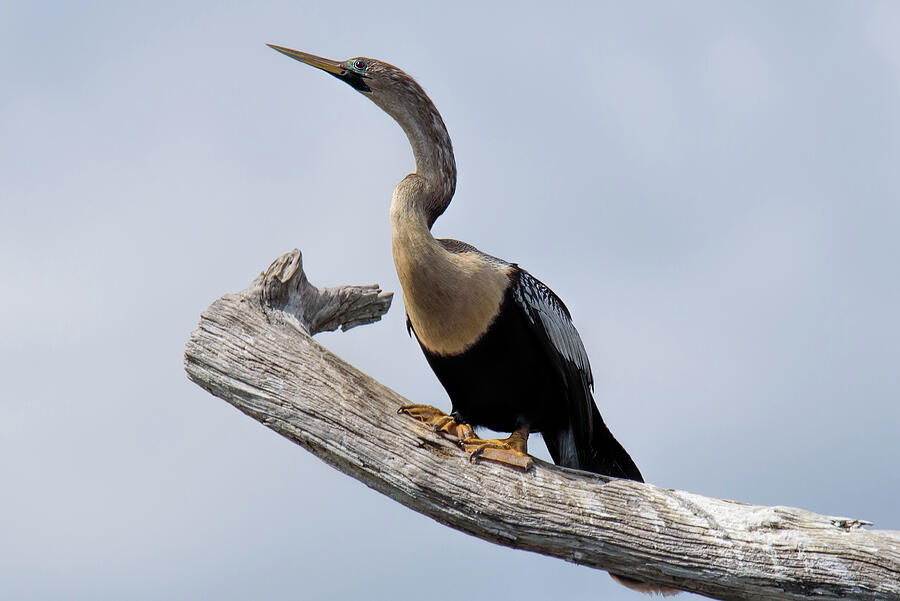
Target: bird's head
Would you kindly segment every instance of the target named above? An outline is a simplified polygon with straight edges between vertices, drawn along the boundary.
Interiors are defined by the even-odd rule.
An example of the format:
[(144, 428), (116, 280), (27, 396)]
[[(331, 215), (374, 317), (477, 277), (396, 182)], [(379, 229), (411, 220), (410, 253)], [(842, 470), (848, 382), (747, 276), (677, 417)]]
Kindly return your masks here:
[(317, 68), (343, 81), (361, 93), (390, 114), (396, 116), (396, 110), (401, 106), (417, 100), (416, 96), (424, 96), (424, 93), (415, 81), (399, 68), (379, 60), (365, 57), (357, 57), (342, 61), (333, 60), (276, 45), (268, 44), (273, 49), (303, 63)]

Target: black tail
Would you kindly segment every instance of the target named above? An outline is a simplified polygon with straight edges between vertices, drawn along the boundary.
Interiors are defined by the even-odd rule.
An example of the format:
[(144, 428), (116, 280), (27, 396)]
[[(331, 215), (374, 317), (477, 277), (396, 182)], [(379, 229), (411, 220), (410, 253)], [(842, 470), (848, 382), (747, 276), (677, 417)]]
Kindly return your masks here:
[(627, 452), (613, 436), (603, 421), (602, 416), (591, 401), (593, 411), (590, 429), (587, 424), (573, 424), (563, 430), (545, 431), (543, 435), (550, 454), (556, 464), (610, 476), (643, 482), (643, 478), (639, 470)]
[(643, 482), (643, 478), (637, 466), (622, 445), (616, 440), (603, 421), (600, 413), (594, 405), (592, 423), (593, 431), (590, 443), (590, 450), (586, 455), (582, 469), (593, 472)]

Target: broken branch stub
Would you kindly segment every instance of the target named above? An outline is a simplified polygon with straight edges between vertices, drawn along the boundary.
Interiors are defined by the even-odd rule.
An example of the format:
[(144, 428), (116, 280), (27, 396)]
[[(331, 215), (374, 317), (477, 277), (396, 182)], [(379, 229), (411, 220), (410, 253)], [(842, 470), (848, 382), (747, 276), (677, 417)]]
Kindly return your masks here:
[(355, 286), (341, 286), (321, 289), (311, 284), (303, 271), (302, 254), (300, 250), (294, 250), (276, 258), (251, 286), (250, 290), (260, 289), (261, 301), (266, 309), (275, 309), (294, 316), (310, 335), (339, 328), (344, 332), (354, 327), (379, 321), (391, 306), (393, 293), (383, 293), (378, 284)]

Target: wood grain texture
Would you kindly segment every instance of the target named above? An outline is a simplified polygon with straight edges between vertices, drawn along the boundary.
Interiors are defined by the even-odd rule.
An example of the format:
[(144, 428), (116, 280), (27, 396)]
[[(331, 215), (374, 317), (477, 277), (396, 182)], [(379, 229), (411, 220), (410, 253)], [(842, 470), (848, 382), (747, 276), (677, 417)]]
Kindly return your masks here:
[(340, 470), (410, 508), (451, 527), (495, 543), (552, 556), (649, 582), (727, 600), (873, 599), (900, 600), (900, 532), (865, 530), (865, 521), (821, 515), (795, 508), (757, 506), (560, 468), (538, 460), (528, 474), (486, 462), (473, 465), (455, 444), (396, 411), (410, 401), (347, 364), (312, 340), (308, 332), (376, 321), (388, 309), (391, 298), (372, 287), (348, 287), (319, 291), (305, 280), (298, 250), (281, 257), (245, 291), (221, 297), (203, 313), (185, 348), (185, 368), (191, 380)]

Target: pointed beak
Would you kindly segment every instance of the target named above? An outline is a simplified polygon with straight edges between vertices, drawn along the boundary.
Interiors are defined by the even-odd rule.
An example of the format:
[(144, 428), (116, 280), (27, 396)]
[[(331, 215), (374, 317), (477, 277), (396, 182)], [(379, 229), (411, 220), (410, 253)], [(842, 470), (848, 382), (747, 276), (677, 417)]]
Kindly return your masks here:
[(340, 77), (346, 70), (340, 62), (320, 57), (310, 54), (287, 48), (271, 44), (266, 44), (271, 48), (283, 54), (308, 65), (315, 67), (336, 76)]
[(365, 93), (372, 93), (372, 89), (368, 85), (365, 80), (368, 77), (347, 68), (343, 63), (287, 48), (270, 44), (266, 44), (271, 48), (296, 60), (324, 71), (332, 75), (348, 84), (358, 91)]

